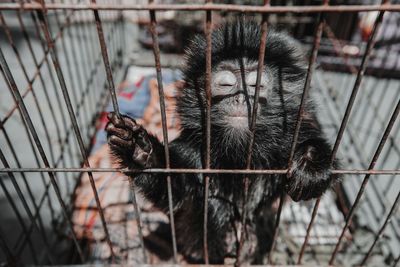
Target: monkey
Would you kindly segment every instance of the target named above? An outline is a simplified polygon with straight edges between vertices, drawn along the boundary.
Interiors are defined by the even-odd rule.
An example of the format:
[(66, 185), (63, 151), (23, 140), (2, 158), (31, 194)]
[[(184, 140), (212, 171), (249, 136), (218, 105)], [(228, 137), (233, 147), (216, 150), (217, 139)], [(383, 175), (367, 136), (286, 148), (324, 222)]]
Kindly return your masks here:
[[(255, 100), (258, 57), (260, 48), (261, 26), (253, 20), (236, 20), (223, 24), (212, 31), (211, 119), (211, 141), (210, 161), (211, 169), (246, 169), (247, 151), (252, 134), (250, 127), (253, 106), (258, 105), (254, 135), (254, 143), (251, 153), (251, 169), (287, 169), (290, 153), (307, 72), (306, 58), (300, 44), (287, 34), (270, 27), (267, 33), (264, 62), (261, 73), (258, 104)], [(244, 262), (261, 263), (271, 248), (273, 222), (275, 217), (273, 205), (283, 192), (289, 195), (294, 201), (307, 200), (319, 197), (339, 178), (331, 173), (338, 161), (330, 162), (331, 146), (326, 139), (317, 118), (317, 109), (310, 96), (304, 103), (304, 111), (292, 162), (288, 174), (257, 174), (247, 175), (249, 182), (247, 202), (244, 203), (244, 174), (209, 174), (208, 222), (207, 235), (209, 251), (209, 262), (215, 264), (224, 263), (224, 258), (237, 255), (239, 240), (236, 230), (242, 219), (244, 204), (247, 210), (245, 225), (246, 240), (241, 257)], [(206, 38), (202, 35), (196, 35), (185, 52), (185, 62), (182, 69), (184, 85), (177, 99), (177, 112), (181, 121), (181, 134), (169, 144), (170, 168), (204, 168), (205, 149), (204, 149), (207, 101), (206, 96)], [(204, 263), (203, 251), (204, 175), (189, 173), (171, 174), (173, 211), (179, 252), (191, 263)], [(130, 117), (110, 113), (106, 129), (111, 152), (121, 167), (135, 169), (164, 168), (166, 163), (163, 144)], [(143, 196), (168, 215), (168, 195), (166, 174), (144, 173), (130, 175)]]

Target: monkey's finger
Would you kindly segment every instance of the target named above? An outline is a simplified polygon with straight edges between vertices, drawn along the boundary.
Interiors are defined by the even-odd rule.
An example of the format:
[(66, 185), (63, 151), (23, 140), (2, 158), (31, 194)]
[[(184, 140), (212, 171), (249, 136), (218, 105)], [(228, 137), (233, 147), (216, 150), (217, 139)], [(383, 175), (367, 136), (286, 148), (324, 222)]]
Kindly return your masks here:
[(149, 139), (149, 137), (146, 131), (141, 127), (139, 131), (137, 131), (137, 135), (135, 136), (136, 142), (141, 148), (143, 150), (147, 152), (150, 152), (152, 148), (151, 143)]
[(141, 126), (137, 124), (135, 120), (130, 117), (123, 115), (122, 118), (123, 122), (125, 127), (131, 129), (133, 131), (137, 131), (140, 127)]
[(127, 140), (133, 139), (132, 138), (132, 131), (122, 128), (116, 127), (112, 124), (111, 123), (106, 126), (107, 135), (108, 134), (109, 136), (113, 135), (117, 136), (122, 139)]
[(115, 125), (115, 126), (122, 127), (124, 126), (124, 123), (120, 117), (121, 116), (118, 116), (115, 112), (111, 112), (109, 113), (108, 113), (107, 117), (111, 123)]
[(134, 145), (134, 143), (131, 139), (130, 141), (126, 140), (114, 135), (113, 135), (108, 138), (108, 142), (110, 146), (112, 149), (121, 150), (126, 150), (132, 148)]

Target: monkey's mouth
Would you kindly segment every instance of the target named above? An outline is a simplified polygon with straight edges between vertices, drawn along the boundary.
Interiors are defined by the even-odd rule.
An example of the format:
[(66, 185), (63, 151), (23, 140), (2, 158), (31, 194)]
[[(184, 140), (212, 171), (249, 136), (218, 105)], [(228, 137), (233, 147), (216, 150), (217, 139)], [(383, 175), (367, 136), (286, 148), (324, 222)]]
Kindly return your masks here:
[(230, 115), (227, 117), (238, 118), (248, 118), (248, 116), (246, 115)]
[(228, 117), (237, 118), (248, 118), (248, 114), (247, 110), (237, 110), (233, 112), (232, 111), (229, 115), (228, 113)]

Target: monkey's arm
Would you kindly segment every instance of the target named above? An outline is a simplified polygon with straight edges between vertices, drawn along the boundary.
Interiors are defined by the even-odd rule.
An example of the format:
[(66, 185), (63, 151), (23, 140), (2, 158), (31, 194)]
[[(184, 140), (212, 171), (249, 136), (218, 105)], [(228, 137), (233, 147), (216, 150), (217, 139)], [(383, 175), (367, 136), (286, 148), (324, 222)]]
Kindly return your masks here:
[(331, 174), (331, 168), (337, 165), (336, 161), (333, 162), (333, 166), (331, 166), (331, 148), (330, 146), (323, 136), (319, 125), (316, 120), (310, 123), (306, 121), (301, 128), (299, 138), (299, 143), (296, 148), (291, 167), (290, 165), (289, 175), (286, 186), (286, 191), (294, 201), (305, 200), (321, 196), (331, 185), (337, 178), (337, 176)]
[[(108, 135), (108, 141), (111, 152), (122, 168), (140, 169), (151, 168), (165, 168), (165, 160), (164, 147), (158, 139), (148, 133), (142, 126), (137, 124), (134, 120), (127, 116), (122, 116), (118, 118), (115, 113), (108, 114), (109, 122), (106, 128)], [(129, 176), (133, 178), (135, 183), (146, 198), (159, 208), (166, 211), (168, 208), (168, 191), (166, 174), (159, 174), (144, 173), (140, 174), (130, 174)], [(175, 207), (180, 206), (184, 198), (185, 193), (198, 187), (192, 184), (195, 179), (191, 179), (183, 175), (174, 175), (171, 180), (173, 195), (173, 202)], [(179, 148), (170, 146), (170, 155), (172, 167), (176, 167), (176, 160), (180, 158)], [(181, 162), (181, 167), (186, 165)]]

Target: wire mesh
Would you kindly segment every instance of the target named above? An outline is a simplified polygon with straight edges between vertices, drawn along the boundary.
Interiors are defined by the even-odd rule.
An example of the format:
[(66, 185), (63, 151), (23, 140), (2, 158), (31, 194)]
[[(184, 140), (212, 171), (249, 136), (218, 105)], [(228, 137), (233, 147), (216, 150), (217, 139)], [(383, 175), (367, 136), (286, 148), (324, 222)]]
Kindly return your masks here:
[[(275, 221), (272, 249), (268, 256), (267, 264), (289, 264), (316, 263), (333, 265), (337, 262), (346, 265), (349, 256), (352, 263), (363, 265), (375, 260), (374, 253), (382, 256), (384, 263), (396, 265), (400, 257), (396, 249), (400, 244), (399, 222), (397, 211), (399, 199), (400, 152), (398, 115), (400, 111), (398, 30), (392, 30), (391, 25), (399, 23), (400, 4), (384, 1), (380, 3), (350, 4), (346, 1), (322, 1), (312, 5), (311, 1), (304, 1), (305, 5), (285, 5), (279, 1), (264, 1), (264, 5), (240, 5), (212, 2), (188, 4), (133, 3), (125, 1), (41, 1), (0, 2), (1, 39), (0, 43), (1, 89), (0, 146), (0, 159), (2, 163), (0, 184), (5, 201), (1, 203), (5, 211), (0, 223), (0, 260), (9, 265), (28, 264), (90, 263), (91, 247), (76, 235), (77, 230), (71, 218), (75, 207), (74, 199), (84, 179), (89, 179), (96, 208), (100, 216), (102, 233), (97, 242), (105, 242), (108, 248), (102, 263), (127, 263), (128, 256), (119, 256), (130, 247), (120, 249), (118, 237), (109, 228), (115, 223), (109, 218), (100, 198), (95, 174), (105, 172), (129, 174), (136, 173), (152, 173), (165, 174), (168, 192), (170, 232), (174, 263), (182, 263), (174, 225), (173, 192), (171, 182), (174, 174), (185, 173), (204, 174), (204, 201), (203, 244), (204, 263), (209, 264), (209, 251), (213, 249), (207, 239), (209, 188), (209, 178), (218, 173), (244, 174), (244, 198), (240, 242), (236, 257), (236, 265), (240, 265), (241, 248), (245, 242), (246, 202), (249, 184), (247, 176), (251, 174), (284, 174), (290, 180), (290, 171), (303, 114), (303, 102), (312, 93), (322, 102), (321, 115), (329, 140), (335, 140), (331, 158), (332, 164), (338, 154), (346, 166), (331, 173), (343, 175), (343, 182), (334, 189), (343, 217), (338, 220), (332, 212), (325, 216), (329, 222), (337, 227), (334, 233), (317, 233), (318, 220), (324, 220), (320, 206), (325, 208), (329, 197), (318, 198), (315, 203), (297, 206), (287, 201), (284, 193), (280, 198)], [(212, 64), (211, 59), (213, 19), (212, 14), (223, 12), (260, 13), (262, 34), (258, 65), (255, 99), (258, 98), (268, 27), (277, 21), (288, 21), (298, 32), (297, 36), (310, 51), (307, 73), (287, 168), (280, 170), (251, 170), (252, 141), (248, 149), (247, 170), (210, 169), (210, 128)], [(110, 167), (104, 168), (91, 167), (88, 157), (94, 143), (99, 119), (110, 101), (116, 114), (120, 114), (115, 83), (120, 84), (131, 62), (132, 44), (125, 39), (135, 26), (129, 11), (139, 15), (142, 10), (148, 12), (154, 62), (149, 62), (156, 71), (166, 164), (165, 168), (135, 170)], [(173, 169), (170, 165), (169, 140), (162, 72), (163, 66), (156, 15), (168, 11), (206, 12), (204, 31), (207, 41), (206, 62), (206, 82), (207, 108), (205, 124), (204, 169)], [(332, 23), (327, 15), (346, 14), (375, 14), (367, 40), (337, 39), (339, 24)], [(142, 256), (141, 264), (152, 263), (146, 252), (141, 201), (137, 201), (133, 182), (129, 178), (131, 195)], [(357, 241), (361, 226), (369, 225), (366, 247), (361, 247)], [(294, 227), (301, 227), (301, 234), (292, 239), (287, 236)], [(254, 137), (257, 105), (253, 106), (251, 129)], [(292, 220), (303, 207), (308, 219)], [(314, 33), (307, 35), (304, 25), (313, 25)], [(296, 260), (287, 258), (297, 252)], [(359, 49), (355, 54), (348, 49)], [(329, 251), (319, 250), (324, 245)], [(45, 249), (39, 250), (38, 244)]]

